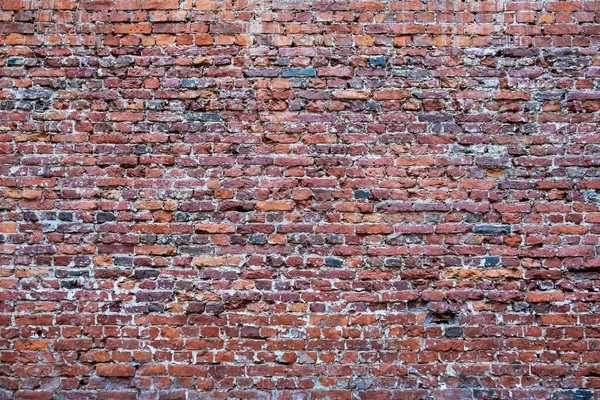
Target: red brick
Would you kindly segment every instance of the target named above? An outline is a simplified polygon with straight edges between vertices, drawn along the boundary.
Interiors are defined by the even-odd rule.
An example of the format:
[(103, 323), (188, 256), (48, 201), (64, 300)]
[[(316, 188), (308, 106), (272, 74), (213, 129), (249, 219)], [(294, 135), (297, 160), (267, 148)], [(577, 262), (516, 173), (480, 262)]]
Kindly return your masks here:
[(145, 10), (178, 9), (180, 4), (179, 3), (180, 0), (141, 0), (141, 8)]
[(135, 375), (135, 368), (129, 365), (119, 364), (98, 364), (96, 367), (96, 375), (104, 377), (131, 377)]

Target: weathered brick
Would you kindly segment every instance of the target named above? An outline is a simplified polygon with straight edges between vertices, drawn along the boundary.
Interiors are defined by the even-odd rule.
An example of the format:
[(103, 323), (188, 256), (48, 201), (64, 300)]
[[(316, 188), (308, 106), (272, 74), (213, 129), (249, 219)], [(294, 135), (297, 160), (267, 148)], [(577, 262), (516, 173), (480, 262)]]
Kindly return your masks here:
[(379, 1), (53, 0), (3, 0), (0, 9), (0, 399), (111, 398), (492, 399), (597, 399), (598, 375), (600, 237), (599, 120), (600, 107), (599, 12), (598, 1)]

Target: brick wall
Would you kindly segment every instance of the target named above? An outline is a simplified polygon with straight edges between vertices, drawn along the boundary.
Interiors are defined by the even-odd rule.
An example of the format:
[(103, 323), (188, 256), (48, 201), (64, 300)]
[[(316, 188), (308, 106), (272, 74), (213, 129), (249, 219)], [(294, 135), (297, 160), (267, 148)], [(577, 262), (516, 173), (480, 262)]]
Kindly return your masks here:
[(600, 396), (600, 218), (600, 1), (129, 0), (2, 0), (0, 10), (0, 399), (522, 399), (587, 400)]

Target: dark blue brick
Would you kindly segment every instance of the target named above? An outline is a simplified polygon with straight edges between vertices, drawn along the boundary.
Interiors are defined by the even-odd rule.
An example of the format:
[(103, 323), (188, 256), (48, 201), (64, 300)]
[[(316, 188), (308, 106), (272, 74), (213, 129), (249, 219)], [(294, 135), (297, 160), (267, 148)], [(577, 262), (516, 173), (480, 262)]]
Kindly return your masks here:
[(386, 62), (386, 58), (382, 56), (379, 56), (375, 57), (371, 57), (369, 60), (369, 64), (373, 67), (385, 67), (387, 63)]
[(286, 69), (282, 70), (282, 77), (315, 77), (316, 75), (316, 70), (313, 68), (293, 68), (289, 69)]
[(23, 65), (23, 58), (17, 57), (12, 57), (7, 60), (6, 65), (7, 67), (18, 66)]
[(473, 227), (473, 232), (481, 234), (511, 234), (511, 225), (500, 225), (484, 224), (480, 224)]
[(264, 234), (251, 234), (248, 239), (248, 243), (253, 244), (265, 244), (267, 241), (267, 236)]
[(593, 392), (590, 390), (577, 389), (579, 390), (567, 390), (555, 393), (551, 400), (591, 400), (593, 397)]
[(182, 79), (181, 81), (181, 85), (182, 87), (191, 88), (196, 88), (197, 86), (196, 80), (194, 79)]
[(331, 267), (341, 267), (343, 264), (343, 260), (336, 258), (331, 258), (331, 257), (325, 259), (325, 265)]
[(69, 222), (74, 220), (74, 214), (71, 212), (59, 212), (58, 215), (58, 219), (62, 221), (67, 221)]
[(190, 113), (185, 116), (187, 120), (196, 121), (208, 121), (212, 122), (221, 121), (221, 116), (217, 113)]
[(356, 190), (354, 193), (356, 199), (368, 199), (372, 196), (371, 195), (370, 191), (366, 190)]
[(484, 266), (494, 266), (499, 264), (500, 262), (500, 257), (493, 257), (489, 256), (491, 257), (485, 257), (484, 264)]
[(115, 216), (111, 213), (107, 212), (98, 212), (96, 215), (96, 219), (98, 223), (108, 222), (113, 221), (115, 220)]

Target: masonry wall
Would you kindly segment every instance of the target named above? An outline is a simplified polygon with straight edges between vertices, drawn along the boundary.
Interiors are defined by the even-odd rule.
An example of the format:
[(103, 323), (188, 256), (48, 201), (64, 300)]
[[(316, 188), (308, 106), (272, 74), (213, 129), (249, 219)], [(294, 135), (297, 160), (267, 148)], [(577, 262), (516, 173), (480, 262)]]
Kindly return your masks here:
[(576, 1), (82, 0), (2, 0), (0, 10), (0, 399), (534, 399), (599, 400), (600, 368), (600, 1)]

